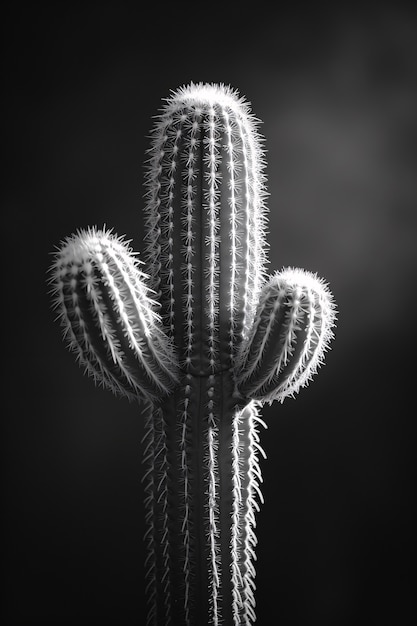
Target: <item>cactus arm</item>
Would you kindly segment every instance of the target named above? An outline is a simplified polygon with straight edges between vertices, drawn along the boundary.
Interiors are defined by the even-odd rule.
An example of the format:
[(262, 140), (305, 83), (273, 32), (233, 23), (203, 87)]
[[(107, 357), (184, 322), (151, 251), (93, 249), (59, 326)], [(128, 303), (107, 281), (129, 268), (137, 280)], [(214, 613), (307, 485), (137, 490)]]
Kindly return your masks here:
[(275, 274), (263, 288), (257, 313), (250, 338), (241, 352), (237, 368), (237, 388), (244, 397), (257, 399), (263, 402), (277, 400), (282, 402), (287, 396), (292, 396), (308, 383), (323, 361), (324, 354), (333, 335), (332, 329), (335, 323), (335, 308), (332, 296), (326, 284), (312, 273), (297, 269), (288, 268)]
[(155, 307), (145, 283), (145, 275), (139, 270), (138, 261), (131, 253), (128, 245), (108, 231), (91, 229), (79, 232), (66, 240), (56, 254), (51, 270), (50, 282), (52, 286), (54, 305), (57, 310), (69, 348), (76, 352), (79, 362), (94, 379), (115, 392), (130, 398), (151, 398), (168, 392), (175, 382), (177, 369), (174, 353), (160, 327)]

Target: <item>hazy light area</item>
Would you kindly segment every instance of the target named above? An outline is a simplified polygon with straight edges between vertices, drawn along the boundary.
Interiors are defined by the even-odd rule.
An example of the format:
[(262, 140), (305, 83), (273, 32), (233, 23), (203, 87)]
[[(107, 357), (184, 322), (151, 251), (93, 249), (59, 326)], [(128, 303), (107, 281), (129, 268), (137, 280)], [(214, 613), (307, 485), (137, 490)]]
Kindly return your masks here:
[(404, 299), (413, 297), (410, 290), (417, 263), (416, 216), (417, 179), (416, 175), (417, 103), (417, 78), (417, 37), (412, 38), (413, 26), (394, 18), (376, 23), (374, 30), (356, 22), (339, 25), (327, 56), (311, 67), (301, 68), (274, 81), (273, 72), (265, 74), (265, 81), (270, 87), (263, 113), (266, 138), (270, 198), (271, 266), (302, 265), (327, 277), (339, 297), (341, 324), (344, 317), (344, 305), (351, 314), (349, 321), (350, 332), (380, 332), (396, 315), (399, 300), (391, 294), (401, 291)]

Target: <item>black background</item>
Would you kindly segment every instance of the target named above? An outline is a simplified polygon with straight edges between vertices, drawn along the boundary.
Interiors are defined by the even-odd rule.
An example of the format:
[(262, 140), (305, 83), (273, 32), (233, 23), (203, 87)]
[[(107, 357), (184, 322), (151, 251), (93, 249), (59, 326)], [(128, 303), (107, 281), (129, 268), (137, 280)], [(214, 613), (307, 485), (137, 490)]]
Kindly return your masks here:
[(265, 504), (258, 516), (258, 625), (410, 624), (415, 597), (415, 556), (412, 512), (415, 438), (414, 397), (416, 276), (417, 19), (414, 11), (396, 2), (354, 12), (351, 8), (286, 9), (248, 4), (228, 9), (222, 4), (153, 4), (145, 10), (124, 2), (42, 3), (11, 3), (3, 9), (3, 222), (3, 369), (5, 373), (3, 425), (3, 624), (143, 625), (143, 522), (140, 450), (142, 425), (138, 409), (93, 386), (65, 350), (50, 307), (45, 278), (55, 244), (80, 227), (105, 224), (128, 236), (139, 250), (144, 230), (141, 222), (143, 165), (152, 119), (170, 90), (192, 81), (225, 82), (249, 99), (266, 138), (270, 220), (270, 270), (292, 265), (315, 271), (329, 281), (340, 311), (336, 340), (317, 379), (295, 399), (262, 410), (269, 427), (261, 439), (269, 459), (263, 463)]

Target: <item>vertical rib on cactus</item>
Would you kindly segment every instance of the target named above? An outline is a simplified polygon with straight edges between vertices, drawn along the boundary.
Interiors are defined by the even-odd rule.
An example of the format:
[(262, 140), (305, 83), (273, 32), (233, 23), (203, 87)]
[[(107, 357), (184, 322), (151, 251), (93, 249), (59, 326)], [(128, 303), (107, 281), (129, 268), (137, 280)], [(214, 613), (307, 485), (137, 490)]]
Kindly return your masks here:
[(262, 501), (259, 456), (263, 454), (258, 429), (264, 423), (259, 416), (260, 404), (294, 395), (315, 373), (331, 340), (336, 310), (326, 284), (309, 272), (288, 268), (266, 279), (266, 239), (265, 183), (261, 139), (247, 103), (227, 86), (199, 84), (181, 88), (168, 98), (154, 128), (146, 176), (146, 250), (149, 278), (139, 270), (138, 262), (126, 244), (107, 231), (88, 229), (66, 240), (54, 260), (51, 279), (55, 304), (71, 349), (93, 378), (111, 389), (145, 405), (144, 465), (146, 570), (149, 626), (186, 625), (251, 626), (255, 621), (255, 586), (256, 514)]

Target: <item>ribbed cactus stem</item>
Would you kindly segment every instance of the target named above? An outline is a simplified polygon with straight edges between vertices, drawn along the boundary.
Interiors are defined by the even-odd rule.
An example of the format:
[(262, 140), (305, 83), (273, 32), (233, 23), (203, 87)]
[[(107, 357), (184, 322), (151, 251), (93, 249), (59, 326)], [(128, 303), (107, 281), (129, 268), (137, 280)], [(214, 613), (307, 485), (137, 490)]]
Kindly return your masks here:
[(82, 231), (64, 241), (53, 262), (51, 279), (54, 302), (69, 346), (93, 379), (126, 397), (138, 399), (145, 408), (144, 463), (146, 573), (149, 626), (252, 626), (255, 622), (255, 585), (256, 515), (262, 500), (260, 458), (263, 454), (258, 429), (263, 424), (258, 411), (262, 404), (294, 395), (315, 374), (333, 335), (335, 308), (328, 286), (314, 274), (290, 268), (266, 278), (266, 216), (262, 142), (248, 104), (229, 87), (199, 83), (180, 88), (167, 99), (153, 131), (146, 176), (146, 226), (145, 243), (148, 275), (143, 274), (128, 244), (108, 231), (93, 229)]
[(199, 84), (178, 90), (167, 102), (154, 130), (146, 183), (148, 199), (146, 210), (148, 229), (146, 250), (152, 288), (158, 293), (162, 307), (161, 312), (167, 334), (173, 337), (180, 350), (179, 357), (188, 372), (198, 375), (208, 375), (231, 367), (239, 346), (251, 326), (264, 274), (265, 249), (264, 232), (265, 227), (264, 184), (261, 143), (254, 118), (249, 114), (248, 105), (229, 88)]

